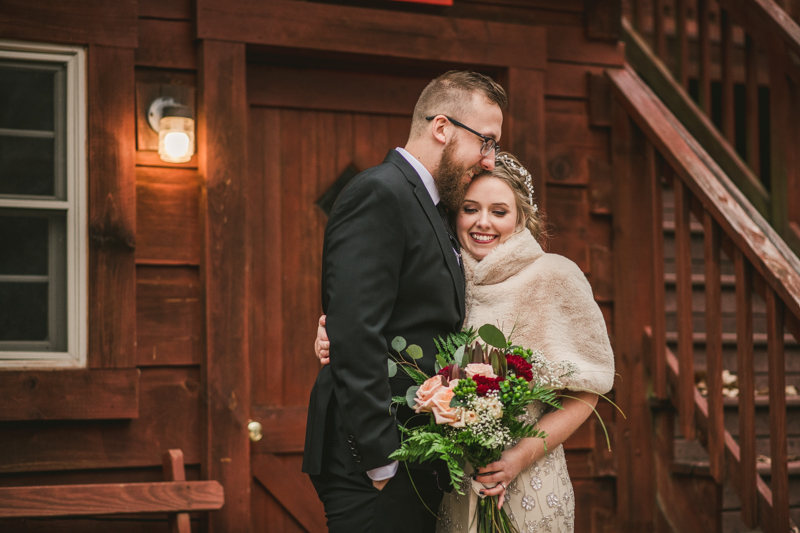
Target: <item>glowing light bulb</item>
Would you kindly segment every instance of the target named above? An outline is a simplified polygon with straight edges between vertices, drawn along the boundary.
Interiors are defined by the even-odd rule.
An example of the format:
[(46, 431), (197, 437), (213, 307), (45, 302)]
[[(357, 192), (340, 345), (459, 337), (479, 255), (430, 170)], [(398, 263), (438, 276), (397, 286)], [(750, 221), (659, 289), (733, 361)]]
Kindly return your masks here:
[(174, 116), (164, 115), (159, 122), (159, 145), (158, 152), (161, 159), (166, 162), (175, 163), (182, 163), (190, 161), (195, 150), (194, 119), (184, 116)]

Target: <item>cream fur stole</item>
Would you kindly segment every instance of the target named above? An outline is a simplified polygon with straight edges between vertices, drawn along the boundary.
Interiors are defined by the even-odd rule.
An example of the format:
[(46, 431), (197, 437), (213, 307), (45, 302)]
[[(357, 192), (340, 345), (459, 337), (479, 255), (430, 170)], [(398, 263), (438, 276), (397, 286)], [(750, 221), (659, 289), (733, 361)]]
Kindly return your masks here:
[(529, 348), (542, 350), (548, 359), (554, 361), (571, 361), (579, 367), (580, 373), (566, 380), (568, 389), (587, 389), (604, 395), (612, 388), (614, 377), (614, 360), (604, 319), (585, 276), (574, 262), (560, 255), (546, 253), (527, 230), (523, 230), (499, 245), (479, 263), (467, 253), (463, 254), (467, 281), (465, 325), (479, 327), (487, 323), (497, 325), (507, 336), (516, 325), (512, 338), (513, 343)]

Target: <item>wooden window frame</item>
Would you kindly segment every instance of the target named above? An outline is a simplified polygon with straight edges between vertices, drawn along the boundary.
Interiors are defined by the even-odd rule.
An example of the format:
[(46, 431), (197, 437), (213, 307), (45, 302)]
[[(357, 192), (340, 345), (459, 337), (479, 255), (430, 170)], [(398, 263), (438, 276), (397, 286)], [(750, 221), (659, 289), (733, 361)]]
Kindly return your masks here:
[[(86, 52), (84, 47), (0, 40), (0, 59), (24, 60), (30, 62), (51, 62), (62, 63), (65, 67), (65, 72), (64, 171), (64, 200), (52, 199), (28, 199), (0, 198), (0, 209), (34, 209), (41, 212), (52, 211), (65, 213), (66, 227), (66, 271), (63, 276), (63, 282), (66, 286), (66, 297), (65, 315), (61, 326), (66, 328), (66, 351), (15, 350), (10, 342), (0, 344), (0, 370), (50, 369), (87, 367), (88, 326), (87, 312), (88, 288), (87, 271), (87, 223), (86, 102)], [(10, 349), (4, 349), (2, 344), (6, 344)]]

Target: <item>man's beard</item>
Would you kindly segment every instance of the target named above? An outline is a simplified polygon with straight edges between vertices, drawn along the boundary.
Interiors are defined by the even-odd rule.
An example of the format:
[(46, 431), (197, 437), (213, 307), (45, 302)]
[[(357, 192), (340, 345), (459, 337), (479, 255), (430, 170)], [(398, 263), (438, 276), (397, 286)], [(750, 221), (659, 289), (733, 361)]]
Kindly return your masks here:
[(433, 176), (440, 198), (441, 202), (450, 213), (456, 213), (460, 207), (464, 200), (469, 183), (464, 183), (464, 177), (467, 172), (468, 167), (458, 163), (454, 157), (457, 147), (457, 142), (453, 140), (445, 146), (437, 169)]

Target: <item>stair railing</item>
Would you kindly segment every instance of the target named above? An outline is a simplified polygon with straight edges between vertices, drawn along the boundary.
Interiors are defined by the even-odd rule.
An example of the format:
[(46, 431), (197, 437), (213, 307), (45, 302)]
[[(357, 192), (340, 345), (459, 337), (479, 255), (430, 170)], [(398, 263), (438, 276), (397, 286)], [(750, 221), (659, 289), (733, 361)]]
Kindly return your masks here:
[[(800, 159), (796, 154), (800, 139), (800, 26), (794, 21), (800, 18), (800, 6), (795, 2), (784, 2), (792, 15), (772, 0), (631, 0), (630, 22), (624, 22), (629, 61), (745, 194), (796, 252), (800, 253)], [(666, 95), (676, 88), (682, 89), (682, 96)], [(686, 95), (690, 92), (696, 93), (696, 103)], [(672, 72), (667, 80), (660, 71)]]
[[(651, 374), (655, 398), (671, 401), (678, 413), (681, 432), (686, 439), (697, 438), (709, 453), (711, 474), (718, 483), (729, 481), (741, 497), (743, 522), (749, 527), (761, 526), (766, 533), (787, 533), (792, 526), (789, 514), (784, 336), (785, 329), (800, 340), (800, 266), (797, 258), (706, 152), (631, 67), (607, 71), (615, 101), (612, 123), (613, 169), (615, 177), (615, 240), (616, 284), (625, 283), (641, 288), (651, 287), (651, 293), (643, 296), (635, 289), (625, 288), (633, 304), (615, 300), (615, 306), (635, 306), (626, 316), (645, 330), (631, 331), (629, 323), (617, 329), (617, 345), (630, 346), (619, 335), (643, 335), (642, 357)], [(739, 396), (739, 442), (725, 429), (723, 416), (722, 349), (722, 324), (720, 274), (721, 251), (735, 263)], [(769, 487), (757, 472), (753, 340), (753, 289), (766, 301), (768, 329), (769, 405), (771, 480)], [(703, 398), (695, 384), (692, 312), (692, 281), (690, 221), (692, 212), (703, 225), (706, 287), (707, 396)], [(662, 180), (673, 185), (675, 206), (675, 259), (678, 348), (675, 356), (666, 344)]]

